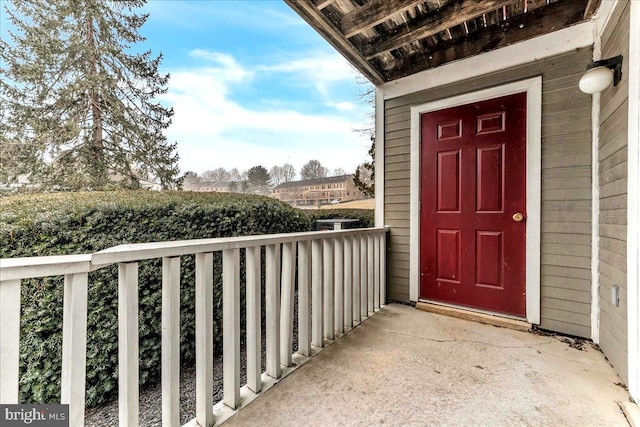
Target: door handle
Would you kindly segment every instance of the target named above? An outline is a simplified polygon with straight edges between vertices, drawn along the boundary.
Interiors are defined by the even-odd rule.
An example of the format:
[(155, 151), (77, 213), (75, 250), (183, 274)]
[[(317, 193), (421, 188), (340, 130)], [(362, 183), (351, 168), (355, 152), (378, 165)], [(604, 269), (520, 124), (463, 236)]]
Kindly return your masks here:
[(515, 222), (521, 222), (524, 218), (523, 214), (519, 212), (516, 212), (512, 217)]

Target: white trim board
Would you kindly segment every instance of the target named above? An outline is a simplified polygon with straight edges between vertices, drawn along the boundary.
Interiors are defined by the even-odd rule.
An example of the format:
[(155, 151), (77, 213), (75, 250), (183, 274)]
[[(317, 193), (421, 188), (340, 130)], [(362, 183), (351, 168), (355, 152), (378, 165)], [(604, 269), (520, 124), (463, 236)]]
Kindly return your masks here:
[(512, 67), (529, 63), (592, 45), (594, 40), (594, 21), (588, 21), (573, 26), (489, 52), (449, 63), (436, 68), (427, 70), (384, 84), (384, 100), (389, 99), (420, 91), (503, 70)]
[(640, 38), (632, 36), (640, 26), (640, 1), (630, 1), (630, 26), (629, 57), (624, 59), (629, 61), (628, 135), (628, 163), (627, 210), (627, 293), (628, 365), (628, 386), (630, 394), (636, 402), (640, 403), (640, 254)]
[[(591, 128), (592, 126), (592, 156), (591, 173), (592, 177), (591, 186), (591, 270), (591, 338), (594, 343), (599, 344), (600, 330), (600, 293), (599, 267), (600, 259), (599, 255), (600, 239), (600, 195), (599, 162), (600, 120), (600, 116), (601, 100), (600, 93), (595, 93), (592, 96)], [(596, 37), (594, 43), (593, 56), (594, 61), (601, 59), (601, 42), (600, 37)]]
[(529, 323), (540, 324), (540, 272), (541, 176), (541, 131), (542, 109), (542, 77), (537, 77), (525, 80), (435, 101), (411, 107), (410, 201), (410, 301), (419, 301), (420, 270), (419, 247), (420, 213), (420, 114), (523, 92), (527, 92), (527, 197), (526, 250), (526, 318)]
[(381, 87), (375, 87), (375, 150), (374, 150), (376, 162), (374, 167), (375, 177), (375, 221), (374, 223), (375, 227), (382, 227), (384, 224), (384, 167), (385, 160), (384, 155), (385, 140), (384, 135), (384, 106), (383, 91)]

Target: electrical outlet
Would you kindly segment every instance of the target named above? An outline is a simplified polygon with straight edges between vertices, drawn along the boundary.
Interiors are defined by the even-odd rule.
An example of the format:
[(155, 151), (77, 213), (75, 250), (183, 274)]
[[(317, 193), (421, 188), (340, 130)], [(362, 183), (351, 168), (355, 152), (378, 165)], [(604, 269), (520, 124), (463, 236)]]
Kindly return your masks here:
[(619, 295), (619, 286), (614, 284), (611, 288), (611, 303), (617, 307), (619, 307), (620, 302)]

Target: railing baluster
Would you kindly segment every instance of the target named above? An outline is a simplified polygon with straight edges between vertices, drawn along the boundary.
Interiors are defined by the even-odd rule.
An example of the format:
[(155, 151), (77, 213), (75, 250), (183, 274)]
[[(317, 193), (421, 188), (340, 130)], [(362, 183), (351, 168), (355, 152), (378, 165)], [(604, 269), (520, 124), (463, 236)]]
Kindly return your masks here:
[(323, 257), (322, 240), (312, 240), (312, 328), (312, 344), (318, 347), (323, 347), (324, 343), (323, 318)]
[(214, 305), (213, 288), (213, 252), (196, 254), (196, 331), (196, 421), (200, 426), (209, 427), (214, 424), (213, 407), (213, 333), (213, 309)]
[(382, 232), (379, 237), (380, 243), (380, 302), (381, 306), (386, 305), (386, 232)]
[(360, 275), (361, 257), (360, 253), (361, 243), (359, 236), (354, 236), (352, 240), (353, 248), (353, 282), (352, 286), (353, 292), (353, 304), (352, 309), (354, 321), (353, 327), (357, 323), (361, 322), (361, 312), (360, 307), (361, 295), (361, 286), (360, 284), (361, 280)]
[(180, 352), (180, 257), (163, 257), (162, 286), (162, 315), (161, 354), (162, 376), (161, 380), (162, 388), (162, 424), (167, 427), (178, 425), (180, 412), (179, 408)]
[(368, 261), (368, 253), (367, 236), (360, 236), (360, 243), (361, 244), (360, 251), (360, 278), (361, 280), (360, 285), (361, 289), (360, 302), (361, 303), (360, 310), (362, 321), (368, 317), (368, 306), (367, 308), (368, 300)]
[(344, 333), (344, 255), (344, 249), (343, 238), (337, 237), (334, 244), (334, 252), (335, 272), (334, 276), (335, 290), (335, 305), (334, 310), (335, 316), (334, 320), (335, 330), (340, 334)]
[(119, 263), (118, 306), (118, 326), (119, 336), (118, 343), (119, 365), (119, 424), (123, 427), (137, 427), (139, 422), (139, 368), (138, 364), (139, 356), (138, 315), (138, 262)]
[(223, 375), (223, 384), (224, 404), (235, 410), (240, 405), (240, 298), (239, 249), (228, 249), (223, 251)]
[(332, 340), (335, 339), (334, 322), (334, 276), (333, 272), (334, 268), (333, 245), (333, 238), (327, 238), (323, 240), (323, 260), (324, 308), (324, 336), (328, 339)]
[(298, 352), (305, 356), (311, 356), (311, 340), (310, 329), (311, 325), (310, 318), (310, 276), (310, 245), (308, 241), (302, 241), (298, 243), (298, 249), (299, 253), (298, 258)]
[(344, 291), (345, 298), (344, 305), (344, 324), (347, 330), (353, 328), (353, 245), (351, 236), (346, 236), (344, 239)]
[(247, 312), (246, 317), (247, 355), (247, 386), (255, 393), (260, 392), (262, 387), (261, 378), (261, 287), (261, 250), (260, 246), (252, 247), (246, 249), (246, 308)]
[(69, 404), (69, 426), (84, 426), (85, 400), (86, 366), (87, 303), (88, 287), (88, 273), (75, 274), (65, 275), (64, 282), (63, 317), (63, 339), (61, 385), (61, 404)]
[(280, 329), (279, 331), (280, 318), (280, 244), (266, 246), (266, 342), (266, 373), (276, 379), (280, 377), (281, 371), (279, 354), (280, 346)]
[(374, 310), (378, 310), (380, 307), (380, 241), (379, 236), (375, 235), (373, 236), (374, 242)]
[(296, 242), (283, 244), (282, 275), (282, 280), (281, 307), (282, 313), (280, 325), (281, 344), (280, 349), (280, 363), (287, 367), (291, 366), (292, 360), (293, 326), (295, 279)]
[(4, 404), (17, 404), (19, 393), (19, 337), (20, 339), (21, 280), (12, 280), (0, 281), (0, 323), (2, 326), (2, 332), (0, 335), (0, 401)]
[(375, 282), (374, 271), (374, 241), (373, 237), (370, 233), (367, 237), (367, 287), (368, 301), (367, 308), (369, 315), (375, 311), (374, 302), (374, 291), (375, 287), (374, 280)]

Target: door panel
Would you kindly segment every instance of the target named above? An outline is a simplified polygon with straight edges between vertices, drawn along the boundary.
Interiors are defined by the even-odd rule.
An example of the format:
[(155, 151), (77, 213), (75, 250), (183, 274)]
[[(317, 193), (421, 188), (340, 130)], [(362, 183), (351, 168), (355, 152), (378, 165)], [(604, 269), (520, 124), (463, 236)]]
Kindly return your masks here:
[(460, 150), (442, 152), (438, 153), (437, 175), (438, 191), (438, 212), (458, 212), (460, 208)]
[(524, 317), (526, 304), (525, 263), (525, 221), (515, 222), (512, 215), (519, 212), (526, 218), (526, 94), (522, 93), (424, 114), (421, 119), (421, 163), (420, 298), (511, 314)]

